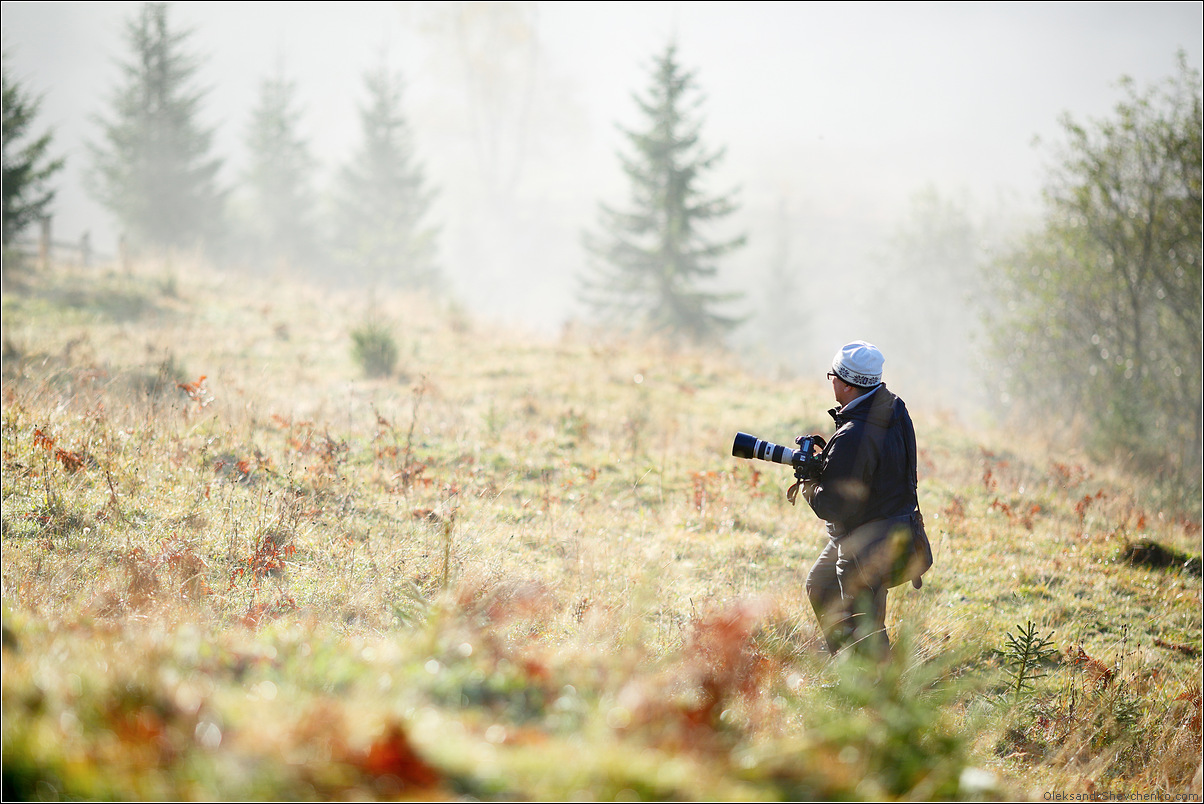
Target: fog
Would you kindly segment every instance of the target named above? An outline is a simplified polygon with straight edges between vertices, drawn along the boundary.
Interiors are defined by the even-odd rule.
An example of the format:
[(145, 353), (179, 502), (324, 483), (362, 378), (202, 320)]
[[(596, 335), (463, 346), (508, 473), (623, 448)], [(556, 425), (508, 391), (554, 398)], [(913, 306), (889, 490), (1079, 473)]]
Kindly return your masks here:
[[(957, 292), (941, 302), (958, 314), (925, 342), (879, 326), (892, 300), (891, 247), (924, 196), (955, 202), (982, 240), (1003, 235), (1036, 214), (1064, 112), (1081, 121), (1107, 117), (1121, 96), (1115, 82), (1126, 74), (1142, 87), (1174, 74), (1177, 50), (1199, 71), (1203, 22), (1200, 3), (526, 3), (522, 4), (181, 2), (172, 5), (173, 26), (193, 31), (185, 49), (203, 59), (197, 84), (208, 89), (201, 123), (214, 127), (226, 185), (234, 187), (244, 160), (243, 140), (260, 81), (279, 71), (297, 83), (306, 139), (323, 166), (315, 184), (322, 191), (357, 143), (364, 74), (384, 61), (405, 80), (404, 105), (429, 185), (440, 193), (429, 221), (440, 226), (439, 261), (456, 297), (479, 318), (553, 333), (582, 312), (575, 301), (576, 281), (586, 262), (581, 233), (595, 227), (598, 202), (624, 207), (629, 191), (616, 152), (627, 147), (617, 125), (637, 127), (642, 123), (631, 94), (647, 92), (651, 60), (672, 39), (704, 94), (702, 137), (727, 155), (704, 183), (712, 194), (739, 188), (740, 210), (713, 233), (716, 239), (746, 232), (749, 245), (723, 263), (723, 284), (744, 290), (750, 321), (733, 341), (761, 365), (819, 372), (838, 344), (858, 337), (880, 341), (891, 367), (943, 364), (956, 377), (967, 360), (973, 315)], [(105, 114), (127, 49), (122, 30), (139, 3), (3, 3), (3, 43), (13, 75), (43, 99), (36, 127), (54, 131), (54, 153), (67, 156), (54, 211), (55, 239), (72, 240), (89, 231), (97, 251), (113, 253), (118, 233), (110, 219), (81, 189), (89, 158), (84, 144), (101, 139), (95, 115)]]

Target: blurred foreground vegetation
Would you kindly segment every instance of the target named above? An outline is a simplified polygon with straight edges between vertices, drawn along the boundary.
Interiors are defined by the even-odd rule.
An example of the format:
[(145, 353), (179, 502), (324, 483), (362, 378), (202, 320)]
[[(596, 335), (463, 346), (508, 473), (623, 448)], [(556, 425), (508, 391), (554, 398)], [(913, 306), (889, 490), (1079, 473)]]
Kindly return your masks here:
[[(7, 276), (3, 299), (3, 790), (7, 799), (300, 799), (371, 798), (796, 800), (805, 799), (1041, 799), (1045, 793), (1200, 793), (1201, 580), (1199, 508), (1127, 471), (1000, 433), (966, 432), (937, 410), (917, 409), (922, 499), (937, 559), (921, 590), (894, 590), (888, 620), (897, 649), (891, 665), (874, 669), (823, 653), (802, 582), (824, 539), (821, 523), (784, 501), (787, 469), (730, 458), (731, 437), (740, 429), (782, 442), (805, 430), (827, 431), (825, 385), (751, 375), (725, 353), (596, 338), (575, 328), (550, 341), (486, 329), (455, 308), (417, 297), (345, 297), (283, 282), (261, 284), (178, 262), (140, 265), (132, 274), (59, 272)], [(370, 307), (398, 345), (394, 367), (369, 377), (355, 357), (353, 337)]]

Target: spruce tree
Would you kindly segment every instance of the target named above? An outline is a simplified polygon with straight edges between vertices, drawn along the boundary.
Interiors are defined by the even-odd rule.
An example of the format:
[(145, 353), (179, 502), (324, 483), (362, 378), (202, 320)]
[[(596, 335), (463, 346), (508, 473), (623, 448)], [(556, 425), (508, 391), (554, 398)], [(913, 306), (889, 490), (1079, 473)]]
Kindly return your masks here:
[(51, 177), (63, 167), (64, 159), (50, 159), (48, 153), (52, 138), (49, 132), (32, 138), (31, 127), (37, 114), (40, 99), (27, 94), (20, 84), (10, 77), (6, 53), (2, 58), (2, 105), (3, 217), (2, 221), (3, 243), (6, 247), (31, 224), (45, 216), (56, 192), (47, 185)]
[(340, 172), (336, 216), (337, 228), (336, 240), (337, 256), (345, 275), (374, 286), (429, 288), (437, 284), (438, 273), (434, 262), (436, 229), (424, 224), (434, 194), (426, 189), (422, 167), (416, 162), (411, 132), (401, 108), (401, 79), (383, 67), (365, 74), (367, 101), (360, 109), (362, 141), (351, 162)]
[(123, 82), (113, 93), (111, 118), (101, 118), (103, 140), (91, 147), (94, 164), (90, 188), (98, 201), (115, 216), (133, 247), (158, 249), (185, 248), (214, 244), (220, 231), (224, 194), (216, 187), (221, 161), (211, 156), (212, 131), (199, 125), (198, 116), (204, 94), (191, 86), (199, 65), (198, 59), (184, 51), (188, 33), (171, 29), (167, 3), (145, 3), (127, 25), (126, 34), (131, 59), (122, 64)]
[(695, 83), (695, 73), (684, 71), (677, 61), (676, 47), (672, 42), (654, 62), (651, 85), (645, 98), (634, 97), (647, 122), (640, 131), (624, 130), (633, 151), (632, 155), (618, 154), (632, 185), (631, 206), (624, 212), (600, 203), (599, 222), (603, 235), (585, 234), (585, 246), (592, 256), (591, 273), (583, 278), (581, 299), (611, 324), (645, 328), (699, 342), (716, 340), (740, 322), (715, 310), (720, 306), (740, 298), (743, 294), (708, 291), (704, 285), (718, 274), (717, 260), (745, 244), (744, 235), (716, 243), (705, 238), (702, 227), (719, 221), (737, 210), (733, 193), (706, 197), (701, 187), (703, 177), (721, 160), (725, 150), (709, 151), (700, 144), (700, 123), (692, 116), (702, 102)]
[(297, 132), (301, 113), (294, 103), (295, 84), (279, 75), (261, 82), (258, 102), (245, 135), (250, 164), (244, 176), (249, 205), (247, 210), (252, 252), (260, 259), (277, 262), (282, 260), (292, 267), (308, 267), (318, 262), (316, 228), (317, 223), (312, 178), (316, 163), (307, 143)]

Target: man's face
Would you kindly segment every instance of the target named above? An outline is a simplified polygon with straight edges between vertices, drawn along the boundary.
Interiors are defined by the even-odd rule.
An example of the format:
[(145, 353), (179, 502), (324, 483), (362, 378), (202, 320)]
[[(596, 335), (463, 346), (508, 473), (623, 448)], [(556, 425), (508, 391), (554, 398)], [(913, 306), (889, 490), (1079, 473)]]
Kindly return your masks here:
[(843, 407), (858, 396), (858, 389), (846, 383), (834, 372), (829, 372), (827, 376), (831, 380), (835, 399), (839, 406)]

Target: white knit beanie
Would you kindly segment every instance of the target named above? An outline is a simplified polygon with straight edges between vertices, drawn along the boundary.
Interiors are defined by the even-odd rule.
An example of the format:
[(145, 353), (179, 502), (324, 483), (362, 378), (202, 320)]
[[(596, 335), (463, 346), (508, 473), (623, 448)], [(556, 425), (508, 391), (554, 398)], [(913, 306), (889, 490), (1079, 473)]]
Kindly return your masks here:
[(832, 369), (843, 381), (850, 385), (865, 388), (876, 386), (882, 381), (882, 373), (884, 362), (884, 357), (877, 347), (864, 341), (854, 341), (841, 348), (833, 358)]

